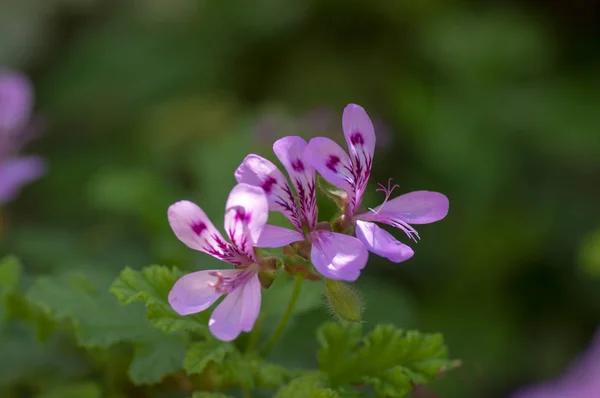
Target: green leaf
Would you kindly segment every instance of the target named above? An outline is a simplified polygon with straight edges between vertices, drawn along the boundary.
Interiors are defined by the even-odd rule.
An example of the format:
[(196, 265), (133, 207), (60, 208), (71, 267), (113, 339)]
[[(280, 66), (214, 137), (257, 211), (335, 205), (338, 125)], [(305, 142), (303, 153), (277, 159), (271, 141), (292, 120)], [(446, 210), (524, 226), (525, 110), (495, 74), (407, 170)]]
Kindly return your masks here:
[(192, 396), (192, 398), (234, 398), (230, 396), (222, 393), (214, 392), (195, 392)]
[(122, 304), (129, 304), (136, 301), (142, 301), (146, 303), (147, 319), (155, 326), (170, 334), (178, 330), (194, 331), (209, 336), (206, 315), (200, 314), (190, 315), (185, 317), (178, 314), (171, 308), (168, 302), (168, 294), (173, 285), (183, 274), (177, 269), (157, 265), (153, 265), (138, 271), (129, 268), (125, 268), (111, 286), (110, 290)]
[(79, 383), (62, 386), (36, 396), (36, 398), (102, 398), (102, 390), (95, 382), (82, 382)]
[(159, 338), (160, 332), (150, 326), (144, 317), (143, 309), (138, 306), (123, 307), (104, 289), (96, 289), (91, 280), (80, 274), (72, 274), (56, 277), (39, 277), (28, 291), (27, 299), (54, 320), (70, 322), (74, 328), (78, 344), (87, 347), (99, 347), (104, 348), (123, 340), (136, 342), (141, 341), (149, 341)]
[(321, 373), (311, 373), (294, 379), (286, 385), (280, 388), (274, 398), (336, 398), (341, 396), (333, 390), (326, 387), (327, 377)]
[(321, 369), (328, 373), (334, 385), (355, 384), (364, 382), (374, 385), (378, 393), (383, 396), (404, 397), (410, 389), (412, 383), (426, 383), (434, 379), (442, 368), (450, 365), (447, 355), (447, 351), (440, 334), (423, 334), (413, 331), (405, 332), (390, 325), (379, 325), (368, 335), (359, 340), (359, 329), (353, 324), (348, 325), (329, 323), (321, 327), (318, 333), (318, 339), (322, 347), (318, 354), (318, 358)]
[(152, 384), (159, 383), (164, 376), (181, 370), (187, 344), (187, 342), (182, 335), (172, 334), (167, 336), (163, 336), (160, 340), (135, 344), (135, 349), (134, 356), (129, 369), (129, 375), (132, 381), (137, 385), (144, 384)]
[(22, 272), (22, 267), (19, 261), (13, 256), (4, 257), (0, 262), (0, 324), (9, 317), (8, 316), (9, 299), (13, 292), (17, 289)]
[(235, 347), (232, 344), (212, 339), (191, 344), (185, 355), (183, 366), (185, 370), (188, 374), (195, 374), (202, 373), (206, 367), (211, 361), (219, 364), (223, 362), (227, 355), (236, 351)]
[(4, 298), (8, 294), (16, 290), (21, 277), (22, 271), (22, 267), (18, 259), (12, 256), (4, 257), (0, 262), (0, 297)]

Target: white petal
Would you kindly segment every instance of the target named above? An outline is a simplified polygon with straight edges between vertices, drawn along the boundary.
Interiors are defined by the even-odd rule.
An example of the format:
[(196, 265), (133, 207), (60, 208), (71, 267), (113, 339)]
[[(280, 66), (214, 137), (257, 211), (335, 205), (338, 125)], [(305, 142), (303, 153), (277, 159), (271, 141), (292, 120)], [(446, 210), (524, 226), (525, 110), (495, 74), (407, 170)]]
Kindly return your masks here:
[(217, 293), (214, 287), (218, 280), (216, 273), (220, 272), (223, 276), (232, 278), (241, 272), (238, 270), (206, 270), (190, 273), (180, 278), (174, 285), (169, 293), (168, 300), (172, 308), (180, 315), (187, 315), (197, 313), (203, 311), (212, 305), (221, 295), (221, 293)]
[(316, 183), (315, 176), (315, 170), (304, 158), (304, 151), (307, 145), (306, 141), (302, 137), (290, 136), (279, 139), (273, 144), (273, 151), (284, 166), (292, 182), (296, 191), (300, 207), (300, 212), (310, 231), (316, 227), (317, 219), (316, 193), (315, 188)]
[(258, 241), (255, 246), (265, 248), (276, 248), (285, 246), (291, 243), (304, 240), (304, 236), (298, 231), (278, 226), (266, 225), (263, 229)]
[(324, 276), (331, 279), (347, 281), (355, 281), (359, 276), (361, 271), (366, 265), (368, 258), (368, 251), (360, 240), (348, 235), (318, 230), (310, 234), (312, 239), (311, 260), (316, 269)]
[(226, 205), (225, 216), (224, 220), (225, 228), (232, 242), (238, 249), (247, 254), (250, 258), (254, 258), (253, 249), (253, 245), (257, 242), (261, 232), (265, 225), (268, 217), (268, 203), (264, 192), (261, 188), (247, 184), (242, 183), (235, 186), (230, 193)]
[(369, 251), (386, 258), (393, 262), (398, 263), (409, 259), (414, 255), (414, 251), (408, 246), (398, 241), (388, 232), (371, 222), (357, 221), (356, 224), (356, 237), (363, 242)]
[(231, 341), (238, 337), (241, 331), (250, 331), (255, 323), (260, 307), (260, 284), (258, 281), (258, 276), (254, 275), (250, 280), (226, 296), (213, 312), (209, 322), (209, 327), (213, 335), (217, 338), (224, 341)]
[(245, 183), (262, 188), (267, 196), (270, 210), (282, 212), (298, 230), (302, 230), (302, 224), (293, 193), (285, 177), (277, 167), (273, 163), (266, 159), (257, 155), (252, 154), (247, 156), (235, 172), (235, 178), (240, 183)]

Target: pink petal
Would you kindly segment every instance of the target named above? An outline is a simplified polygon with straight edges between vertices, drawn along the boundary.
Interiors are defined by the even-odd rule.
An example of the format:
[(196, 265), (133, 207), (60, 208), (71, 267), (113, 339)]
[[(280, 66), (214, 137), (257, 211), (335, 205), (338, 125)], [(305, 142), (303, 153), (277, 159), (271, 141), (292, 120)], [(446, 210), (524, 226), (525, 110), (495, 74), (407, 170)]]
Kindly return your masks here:
[(294, 196), (285, 177), (277, 167), (270, 161), (257, 155), (252, 154), (247, 156), (235, 172), (235, 177), (238, 183), (245, 183), (262, 188), (267, 196), (270, 210), (282, 212), (298, 230), (302, 230), (302, 222), (296, 204)]
[(267, 198), (264, 192), (261, 188), (247, 184), (242, 183), (235, 186), (230, 193), (226, 205), (224, 224), (231, 241), (236, 247), (253, 259), (254, 255), (253, 247), (266, 223), (268, 216), (268, 203)]
[(241, 272), (240, 270), (205, 270), (191, 273), (182, 277), (175, 283), (170, 292), (168, 298), (169, 303), (176, 312), (181, 315), (187, 315), (197, 313), (203, 311), (212, 305), (222, 294), (217, 292), (214, 287), (218, 280), (215, 273), (218, 272), (224, 276), (233, 278)]
[(303, 234), (295, 230), (277, 226), (270, 225), (266, 225), (263, 229), (259, 238), (255, 246), (265, 248), (276, 248), (285, 246), (291, 243), (304, 240)]
[(371, 222), (357, 221), (356, 224), (356, 237), (363, 242), (369, 251), (378, 255), (386, 258), (393, 262), (398, 263), (405, 261), (412, 257), (414, 255), (414, 251), (408, 246), (398, 241), (388, 232)]
[(32, 110), (34, 93), (29, 79), (24, 75), (18, 72), (5, 70), (0, 72), (0, 130), (12, 130), (23, 126), (28, 120)]
[(311, 260), (316, 269), (323, 275), (330, 279), (349, 281), (355, 281), (359, 276), (361, 271), (365, 266), (368, 259), (368, 251), (361, 241), (351, 236), (327, 231), (317, 230), (310, 234), (312, 241)]
[(184, 244), (193, 249), (204, 252), (225, 261), (235, 265), (243, 265), (248, 263), (249, 259), (236, 252), (227, 241), (225, 241), (221, 235), (201, 208), (189, 201), (185, 200), (174, 203), (168, 208), (168, 217), (170, 225), (175, 234)]
[[(449, 202), (447, 197), (440, 193), (428, 191), (415, 191), (400, 196), (386, 202), (375, 209), (373, 212), (384, 218), (398, 219), (411, 224), (425, 224), (435, 222), (441, 220), (447, 215), (449, 208)], [(364, 219), (361, 214), (361, 219), (367, 220), (369, 216)]]
[(273, 146), (273, 151), (284, 166), (295, 188), (298, 197), (300, 208), (300, 212), (304, 219), (309, 230), (313, 230), (317, 222), (317, 212), (315, 187), (316, 183), (315, 178), (315, 170), (304, 158), (303, 152), (307, 145), (306, 141), (303, 138), (295, 136), (289, 136), (276, 141)]
[(260, 310), (261, 299), (260, 284), (258, 280), (258, 276), (255, 275), (241, 286), (226, 296), (213, 312), (209, 322), (209, 327), (213, 335), (217, 338), (224, 341), (230, 341), (235, 339), (243, 331), (250, 331), (254, 325)]
[(8, 202), (15, 199), (18, 195), (22, 186), (39, 178), (44, 174), (46, 167), (45, 162), (42, 158), (34, 156), (28, 156), (12, 159), (0, 164), (0, 204)]
[(349, 205), (349, 212), (352, 214), (359, 204), (356, 200), (355, 181), (353, 173), (353, 166), (351, 160), (341, 147), (331, 139), (323, 137), (317, 137), (310, 140), (304, 152), (304, 157), (306, 161), (314, 167), (325, 180), (346, 191), (348, 195)]
[(343, 131), (348, 145), (350, 157), (353, 165), (356, 182), (356, 189), (357, 202), (360, 202), (365, 191), (371, 170), (376, 139), (373, 124), (366, 112), (362, 107), (354, 104), (350, 104), (343, 110), (342, 123)]

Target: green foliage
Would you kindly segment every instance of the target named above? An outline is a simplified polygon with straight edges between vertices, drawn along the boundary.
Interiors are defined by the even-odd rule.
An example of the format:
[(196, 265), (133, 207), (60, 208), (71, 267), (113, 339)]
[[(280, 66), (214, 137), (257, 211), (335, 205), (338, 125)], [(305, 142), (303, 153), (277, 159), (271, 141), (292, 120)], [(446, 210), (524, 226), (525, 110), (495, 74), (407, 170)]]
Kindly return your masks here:
[(192, 395), (192, 398), (233, 398), (230, 396), (222, 393), (214, 392), (197, 392)]
[(206, 340), (201, 342), (192, 343), (186, 352), (183, 366), (188, 374), (193, 374), (202, 373), (210, 362), (214, 362), (219, 364), (223, 363), (226, 355), (236, 352), (235, 348), (232, 344), (221, 342), (217, 340)]
[(321, 373), (312, 373), (293, 379), (291, 382), (279, 389), (274, 398), (304, 398), (308, 397), (313, 398), (337, 398), (341, 396), (333, 390), (326, 387), (327, 383), (327, 376)]
[(192, 331), (204, 334), (208, 334), (206, 315), (198, 314), (184, 317), (177, 314), (168, 303), (168, 293), (182, 273), (175, 268), (170, 269), (163, 266), (153, 265), (145, 268), (141, 271), (137, 271), (130, 268), (125, 268), (111, 286), (110, 290), (122, 304), (129, 304), (135, 301), (143, 301), (146, 305), (147, 319), (155, 326), (168, 333), (181, 330)]
[(95, 382), (82, 382), (62, 386), (36, 396), (36, 398), (101, 398), (103, 395), (100, 387)]
[(366, 383), (373, 385), (378, 393), (384, 396), (404, 397), (411, 390), (411, 383), (426, 383), (434, 379), (440, 370), (449, 365), (446, 348), (440, 335), (436, 334), (431, 335), (414, 332), (405, 332), (390, 325), (379, 325), (369, 334), (361, 338), (361, 329), (359, 325), (351, 324), (327, 323), (318, 330), (318, 338), (322, 347), (318, 354), (320, 369), (328, 374), (333, 385), (340, 385)]
[(58, 321), (68, 321), (74, 329), (79, 344), (86, 347), (92, 347), (106, 348), (121, 341), (147, 341), (157, 339), (161, 333), (151, 327), (146, 320), (140, 306), (123, 307), (105, 290), (101, 290), (94, 286), (88, 278), (80, 274), (69, 274), (56, 277), (39, 277), (27, 292), (27, 298), (46, 313), (50, 317)]
[(160, 382), (165, 375), (171, 374), (181, 370), (187, 342), (180, 334), (170, 334), (153, 341), (137, 343), (135, 346), (134, 356), (129, 369), (129, 375), (132, 381), (136, 384), (154, 384)]

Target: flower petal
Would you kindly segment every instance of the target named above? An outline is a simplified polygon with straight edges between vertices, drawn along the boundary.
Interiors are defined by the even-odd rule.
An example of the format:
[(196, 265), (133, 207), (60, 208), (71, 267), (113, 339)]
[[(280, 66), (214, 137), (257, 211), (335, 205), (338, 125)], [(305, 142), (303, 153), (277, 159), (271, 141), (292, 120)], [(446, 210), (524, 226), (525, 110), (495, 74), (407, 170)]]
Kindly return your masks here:
[(435, 222), (441, 220), (447, 215), (449, 208), (449, 202), (447, 197), (440, 193), (428, 191), (416, 191), (402, 195), (390, 200), (376, 208), (373, 212), (384, 218), (398, 219), (411, 224), (425, 224)]
[(331, 279), (347, 281), (355, 281), (359, 276), (361, 271), (365, 266), (368, 259), (368, 251), (361, 241), (351, 236), (327, 231), (318, 230), (311, 233), (312, 244), (311, 255), (311, 260), (316, 269), (324, 276)]
[(257, 243), (255, 245), (256, 247), (269, 248), (275, 248), (282, 247), (294, 242), (304, 240), (303, 234), (295, 230), (277, 226), (270, 225), (266, 225), (263, 229)]
[(32, 109), (34, 93), (29, 79), (21, 73), (6, 70), (0, 72), (0, 130), (12, 130), (23, 126), (29, 119)]
[(321, 137), (317, 137), (310, 140), (304, 152), (304, 157), (306, 161), (314, 167), (325, 180), (346, 191), (348, 195), (349, 205), (349, 211), (351, 215), (359, 204), (356, 200), (355, 182), (352, 162), (344, 150), (339, 145), (329, 138)]
[(0, 204), (9, 202), (17, 197), (22, 186), (39, 178), (44, 174), (46, 167), (45, 162), (42, 158), (34, 156), (27, 156), (13, 159), (0, 164)]
[(247, 184), (242, 183), (235, 186), (230, 193), (226, 205), (224, 221), (225, 228), (232, 243), (241, 251), (247, 254), (250, 258), (254, 259), (253, 245), (257, 242), (261, 232), (265, 225), (268, 217), (268, 202), (265, 193), (261, 188)]
[(354, 171), (356, 183), (356, 189), (357, 203), (361, 201), (370, 175), (376, 139), (373, 124), (366, 112), (362, 107), (354, 104), (350, 104), (343, 110), (342, 125)]
[(260, 313), (261, 301), (261, 285), (257, 274), (250, 278), (243, 287), (243, 298), (242, 313), (240, 321), (240, 326), (242, 331), (249, 332), (251, 331)]
[(170, 292), (168, 298), (169, 303), (176, 312), (181, 315), (187, 315), (197, 313), (203, 311), (212, 305), (222, 294), (217, 292), (214, 287), (218, 281), (217, 272), (224, 276), (233, 278), (242, 271), (238, 270), (204, 270), (187, 274), (182, 277), (175, 283)]
[(201, 208), (192, 202), (185, 200), (174, 203), (168, 208), (168, 217), (170, 225), (175, 234), (184, 244), (193, 249), (207, 253), (217, 258), (235, 265), (244, 265), (249, 263), (250, 261), (246, 256), (239, 253), (224, 239)]
[(238, 337), (241, 331), (250, 331), (254, 325), (260, 309), (261, 298), (260, 285), (256, 274), (250, 280), (226, 296), (213, 312), (209, 322), (209, 327), (213, 335), (217, 338), (224, 341), (231, 341)]
[(360, 241), (364, 243), (368, 250), (375, 254), (386, 258), (395, 263), (399, 263), (407, 260), (414, 255), (414, 251), (408, 246), (398, 241), (388, 232), (371, 222), (357, 221), (356, 224), (356, 236)]
[(304, 160), (304, 150), (308, 144), (303, 138), (295, 136), (289, 136), (280, 139), (275, 142), (273, 146), (273, 151), (284, 166), (293, 184), (297, 194), (300, 207), (300, 212), (309, 230), (313, 230), (317, 222), (317, 212), (315, 182), (315, 171), (313, 167)]
[(298, 230), (302, 231), (302, 222), (296, 204), (294, 196), (283, 173), (270, 161), (257, 155), (252, 154), (247, 156), (235, 172), (235, 177), (238, 183), (245, 183), (262, 188), (267, 196), (270, 210), (282, 212)]

